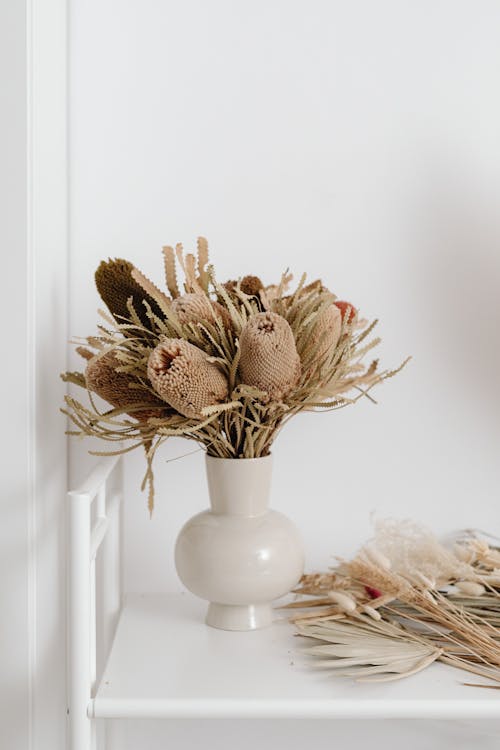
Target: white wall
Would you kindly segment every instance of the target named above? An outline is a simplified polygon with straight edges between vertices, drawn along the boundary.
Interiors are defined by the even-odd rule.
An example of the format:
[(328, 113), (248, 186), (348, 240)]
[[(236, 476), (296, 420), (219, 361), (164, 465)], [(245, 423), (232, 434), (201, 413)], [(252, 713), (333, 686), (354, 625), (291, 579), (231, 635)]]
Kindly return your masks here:
[(0, 547), (2, 559), (9, 562), (2, 565), (0, 608), (3, 614), (0, 629), (0, 647), (2, 668), (0, 675), (0, 700), (2, 719), (0, 723), (0, 747), (27, 748), (29, 729), (29, 647), (28, 588), (29, 568), (27, 526), (29, 503), (29, 478), (26, 468), (29, 437), (27, 429), (28, 416), (27, 399), (29, 384), (28, 358), (25, 345), (18, 346), (27, 331), (27, 311), (23, 299), (27, 269), (26, 246), (27, 241), (26, 126), (26, 18), (24, 4), (0, 4), (0, 68), (1, 112), (0, 162), (3, 166), (0, 175), (0, 200), (1, 210), (0, 235), (4, 249), (2, 255), (4, 264), (8, 261), (11, 278), (19, 280), (17, 287), (12, 284), (4, 285), (2, 299), (4, 311), (17, 310), (9, 325), (4, 327), (3, 351), (15, 353), (16, 368), (2, 367), (2, 390), (9, 395), (4, 401), (3, 423), (9, 426), (9, 435), (1, 438), (2, 455), (10, 457), (2, 463), (2, 489), (1, 493), (3, 520), (0, 526)]
[[(94, 330), (98, 300), (91, 277), (100, 257), (125, 256), (162, 284), (161, 245), (181, 241), (192, 246), (199, 233), (207, 235), (221, 279), (252, 271), (271, 281), (289, 264), (298, 277), (304, 268), (380, 322), (382, 362), (393, 366), (409, 353), (415, 358), (404, 374), (378, 389), (379, 406), (367, 402), (334, 414), (300, 416), (289, 426), (275, 446), (274, 504), (294, 517), (305, 535), (309, 567), (326, 567), (331, 553), (346, 553), (369, 533), (369, 512), (416, 517), (441, 531), (476, 523), (499, 531), (498, 494), (500, 467), (498, 457), (500, 397), (496, 385), (499, 364), (497, 291), (500, 274), (498, 200), (500, 196), (499, 101), (497, 96), (499, 4), (494, 2), (255, 2), (189, 1), (181, 3), (73, 0), (71, 14), (71, 331), (78, 336)], [(171, 563), (173, 539), (184, 520), (206, 504), (202, 453), (166, 465), (166, 460), (193, 449), (191, 443), (173, 442), (157, 460), (157, 510), (150, 523), (138, 487), (144, 462), (139, 454), (127, 458), (127, 579), (130, 590), (160, 590), (178, 586)], [(74, 463), (82, 465), (83, 445), (73, 445)]]
[(0, 3), (0, 236), (2, 259), (2, 303), (3, 323), (1, 385), (3, 395), (0, 445), (2, 457), (2, 522), (0, 526), (0, 747), (15, 750), (65, 750), (66, 701), (65, 696), (65, 494), (67, 486), (67, 465), (65, 423), (58, 411), (65, 389), (58, 376), (65, 367), (67, 346), (66, 289), (66, 116), (65, 79), (66, 45), (64, 0), (40, 0), (36, 2)]
[[(80, 336), (93, 331), (98, 303), (91, 276), (101, 257), (125, 256), (162, 284), (161, 245), (181, 241), (192, 247), (198, 234), (208, 236), (220, 279), (251, 272), (273, 281), (287, 265), (298, 275), (305, 269), (371, 317), (381, 317), (382, 361), (392, 367), (409, 353), (415, 358), (404, 374), (378, 389), (379, 406), (366, 402), (338, 413), (298, 417), (285, 431), (275, 446), (274, 506), (294, 517), (305, 537), (309, 568), (326, 568), (333, 553), (348, 553), (370, 533), (369, 513), (417, 518), (441, 532), (476, 524), (500, 534), (498, 504), (500, 395), (496, 386), (500, 364), (498, 291), (500, 279), (498, 201), (500, 197), (500, 108), (498, 94), (500, 5), (496, 2), (363, 0), (353, 2), (262, 0), (251, 2), (71, 0), (71, 151), (71, 332)], [(179, 588), (172, 563), (173, 542), (183, 521), (207, 504), (201, 452), (170, 464), (166, 461), (193, 449), (191, 444), (173, 441), (156, 462), (157, 507), (151, 523), (138, 488), (144, 467), (141, 454), (127, 457), (126, 572), (128, 590), (152, 591)], [(81, 444), (72, 444), (74, 479), (90, 465)]]

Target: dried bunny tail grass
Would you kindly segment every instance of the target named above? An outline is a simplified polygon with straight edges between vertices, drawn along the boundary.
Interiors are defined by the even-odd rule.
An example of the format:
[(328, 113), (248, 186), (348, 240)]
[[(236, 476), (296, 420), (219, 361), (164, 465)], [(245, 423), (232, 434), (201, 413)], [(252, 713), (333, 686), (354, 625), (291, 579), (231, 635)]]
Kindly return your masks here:
[(227, 310), (220, 304), (209, 299), (205, 293), (189, 293), (175, 299), (172, 303), (172, 309), (177, 316), (180, 323), (184, 325), (190, 323), (197, 324), (209, 323), (213, 324), (217, 318), (221, 319), (224, 326), (227, 328), (231, 328), (231, 319)]
[(148, 363), (148, 377), (159, 396), (181, 414), (191, 418), (202, 418), (202, 409), (226, 401), (228, 394), (228, 383), (226, 377), (202, 350), (182, 339), (165, 339), (151, 353)]
[(484, 539), (468, 536), (464, 539), (460, 540), (455, 544), (454, 551), (457, 557), (461, 560), (471, 565), (477, 566), (486, 571), (491, 572), (494, 570), (500, 570), (500, 549), (489, 545)]
[(242, 383), (255, 387), (267, 393), (270, 401), (282, 401), (298, 383), (301, 372), (300, 358), (297, 352), (292, 331), (287, 321), (278, 314), (270, 312), (263, 312), (250, 317), (240, 336), (240, 355), (239, 370)]
[[(117, 370), (121, 364), (113, 350), (103, 355), (98, 355), (89, 360), (85, 372), (85, 380), (88, 389), (95, 393), (116, 408), (122, 409), (134, 418), (140, 421), (146, 421), (151, 418), (161, 418), (167, 410), (163, 401), (145, 388), (130, 387), (138, 382), (127, 373)], [(139, 408), (147, 405), (151, 408)]]
[(154, 295), (150, 295), (148, 291), (133, 277), (134, 265), (128, 261), (123, 259), (110, 260), (102, 261), (95, 272), (95, 281), (97, 290), (102, 299), (117, 322), (120, 323), (129, 318), (128, 300), (132, 299), (132, 304), (142, 324), (148, 331), (152, 328), (142, 300), (147, 300), (155, 314), (161, 315), (162, 311)]

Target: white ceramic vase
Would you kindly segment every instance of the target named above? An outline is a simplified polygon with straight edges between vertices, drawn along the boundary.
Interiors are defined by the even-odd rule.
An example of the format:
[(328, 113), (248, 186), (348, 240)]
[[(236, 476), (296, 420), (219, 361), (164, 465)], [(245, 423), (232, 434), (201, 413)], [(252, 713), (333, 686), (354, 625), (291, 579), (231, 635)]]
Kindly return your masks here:
[(193, 593), (210, 602), (206, 619), (207, 624), (220, 629), (246, 631), (268, 626), (273, 620), (272, 601), (287, 593), (299, 580), (303, 572), (304, 558), (302, 543), (297, 529), (287, 517), (268, 508), (273, 456), (252, 459), (223, 459), (206, 456), (206, 466), (211, 508), (195, 516), (184, 525), (177, 540), (175, 551), (175, 561), (178, 574), (182, 582)]

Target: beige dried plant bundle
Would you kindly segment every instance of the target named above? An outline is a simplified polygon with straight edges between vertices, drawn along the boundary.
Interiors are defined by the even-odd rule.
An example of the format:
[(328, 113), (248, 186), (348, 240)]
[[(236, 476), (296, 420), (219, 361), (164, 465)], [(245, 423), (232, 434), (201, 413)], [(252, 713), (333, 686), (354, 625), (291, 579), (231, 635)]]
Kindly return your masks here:
[[(253, 458), (268, 455), (275, 439), (288, 420), (303, 411), (337, 410), (366, 397), (373, 402), (372, 389), (401, 370), (405, 363), (393, 370), (380, 370), (378, 360), (365, 361), (380, 339), (371, 335), (377, 322), (366, 324), (344, 307), (320, 280), (307, 285), (305, 274), (291, 290), (292, 276), (287, 271), (277, 283), (265, 284), (257, 275), (247, 275), (233, 282), (219, 283), (209, 262), (207, 240), (199, 237), (196, 253), (185, 253), (181, 245), (163, 247), (165, 291), (147, 278), (136, 266), (125, 260), (103, 262), (96, 273), (96, 285), (111, 314), (100, 311), (101, 321), (96, 334), (76, 343), (85, 359), (102, 359), (115, 370), (116, 378), (106, 369), (104, 380), (94, 381), (81, 372), (64, 372), (63, 379), (90, 392), (88, 405), (68, 394), (64, 411), (74, 425), (69, 434), (97, 437), (112, 444), (112, 450), (92, 452), (102, 454), (125, 452), (143, 446), (147, 454), (147, 478), (152, 503), (152, 461), (159, 447), (173, 435), (200, 443), (209, 455), (224, 458)], [(91, 395), (98, 392), (112, 408), (100, 410)]]
[[(500, 684), (500, 583), (497, 567), (499, 550), (474, 536), (468, 536), (453, 548), (445, 547), (426, 529), (414, 523), (389, 521), (378, 524), (374, 540), (363, 548), (354, 559), (342, 562), (329, 572), (305, 575), (296, 591), (297, 599), (286, 606), (294, 612), (292, 620), (299, 627), (299, 634), (317, 640), (320, 645), (308, 650), (308, 654), (323, 656), (319, 666), (331, 669), (334, 674), (373, 680), (391, 680), (409, 676), (438, 660)], [(362, 643), (359, 639), (362, 631), (367, 634)]]

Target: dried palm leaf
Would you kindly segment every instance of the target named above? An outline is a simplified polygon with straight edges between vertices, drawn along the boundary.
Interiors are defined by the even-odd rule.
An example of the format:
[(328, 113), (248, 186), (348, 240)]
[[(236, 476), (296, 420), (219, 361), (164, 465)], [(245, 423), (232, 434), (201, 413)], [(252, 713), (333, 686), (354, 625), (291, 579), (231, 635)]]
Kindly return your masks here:
[(443, 650), (399, 626), (388, 622), (378, 623), (363, 615), (358, 615), (355, 620), (304, 623), (299, 625), (298, 630), (299, 635), (319, 641), (325, 645), (317, 645), (307, 648), (304, 652), (317, 658), (313, 663), (313, 667), (329, 670), (335, 675), (350, 677), (362, 682), (386, 682), (404, 678), (421, 671), (440, 658)]

